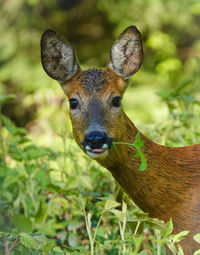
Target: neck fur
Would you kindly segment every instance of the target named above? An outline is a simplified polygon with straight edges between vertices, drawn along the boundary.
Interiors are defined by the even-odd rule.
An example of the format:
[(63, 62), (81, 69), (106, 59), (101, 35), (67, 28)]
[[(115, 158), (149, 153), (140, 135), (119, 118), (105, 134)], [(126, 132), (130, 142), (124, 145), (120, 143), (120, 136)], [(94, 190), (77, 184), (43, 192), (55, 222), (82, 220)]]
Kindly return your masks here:
[[(189, 188), (186, 183), (183, 187), (184, 180), (183, 173), (184, 169), (176, 168), (176, 151), (182, 149), (180, 148), (176, 148), (166, 147), (155, 143), (141, 133), (140, 132), (141, 138), (145, 143), (141, 149), (143, 152), (147, 161), (147, 168), (143, 173), (139, 169), (140, 163), (141, 163), (139, 158), (135, 158), (134, 155), (136, 152), (132, 146), (122, 145), (117, 145), (117, 150), (112, 149), (110, 155), (105, 159), (98, 162), (109, 170), (117, 181), (137, 205), (144, 211), (149, 213), (151, 217), (159, 218), (165, 221), (169, 220), (175, 212), (177, 216), (177, 203), (182, 203), (181, 199), (180, 192), (184, 192)], [(122, 142), (133, 143), (138, 130), (125, 113), (124, 116), (126, 132), (126, 136)], [(188, 147), (181, 147), (186, 148)]]

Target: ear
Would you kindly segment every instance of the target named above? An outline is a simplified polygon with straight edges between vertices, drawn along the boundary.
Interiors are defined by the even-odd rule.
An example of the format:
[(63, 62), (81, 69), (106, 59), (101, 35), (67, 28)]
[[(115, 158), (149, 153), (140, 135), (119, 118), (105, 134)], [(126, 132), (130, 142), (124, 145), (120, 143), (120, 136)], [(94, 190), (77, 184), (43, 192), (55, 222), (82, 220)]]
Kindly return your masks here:
[(142, 63), (143, 55), (143, 51), (141, 35), (140, 33), (135, 26), (130, 26), (120, 35), (118, 39), (114, 44), (111, 49), (110, 56), (110, 60), (109, 67), (115, 72), (120, 75), (121, 75), (124, 80), (129, 79), (132, 75), (138, 71)]
[(79, 66), (76, 60), (75, 54), (73, 48), (58, 34), (54, 31), (49, 29), (43, 33), (41, 40), (41, 58), (43, 67), (46, 73), (52, 78), (59, 81), (62, 84), (68, 80), (79, 68)]

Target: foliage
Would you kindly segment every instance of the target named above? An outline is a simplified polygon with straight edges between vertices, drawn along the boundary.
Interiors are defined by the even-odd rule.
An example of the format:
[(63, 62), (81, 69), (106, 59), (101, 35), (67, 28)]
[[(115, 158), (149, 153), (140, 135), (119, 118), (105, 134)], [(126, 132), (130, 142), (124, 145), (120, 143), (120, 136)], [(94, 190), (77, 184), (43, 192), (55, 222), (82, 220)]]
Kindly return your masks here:
[[(0, 31), (1, 35), (0, 46), (0, 107), (2, 111), (0, 119), (0, 182), (1, 186), (0, 203), (0, 253), (8, 255), (27, 254), (39, 255), (44, 254), (54, 255), (61, 254), (129, 254), (166, 254), (164, 244), (168, 245), (174, 254), (182, 254), (181, 247), (176, 252), (174, 246), (188, 233), (184, 231), (176, 235), (172, 235), (173, 225), (171, 221), (165, 224), (155, 219), (151, 219), (131, 202), (123, 191), (116, 185), (108, 172), (82, 154), (73, 141), (69, 122), (66, 113), (67, 105), (60, 88), (46, 76), (41, 67), (39, 45), (41, 33), (49, 26), (61, 33), (70, 41), (77, 51), (78, 58), (83, 68), (95, 66), (105, 66), (108, 62), (110, 47), (118, 35), (129, 25), (136, 25), (142, 33), (144, 44), (144, 62), (143, 67), (130, 82), (130, 87), (127, 93), (128, 105), (124, 102), (126, 110), (137, 122), (137, 126), (147, 135), (160, 143), (171, 146), (199, 143), (200, 139), (199, 126), (199, 84), (200, 60), (192, 57), (200, 55), (200, 40), (199, 27), (200, 1), (176, 0), (165, 1), (161, 0), (109, 0), (87, 1), (75, 0), (44, 1), (34, 0), (2, 0), (0, 11), (1, 18)], [(199, 243), (199, 234), (194, 239)], [(152, 96), (156, 90), (158, 97)], [(166, 107), (169, 112), (164, 115)], [(145, 160), (143, 160), (143, 170), (145, 167)], [(151, 107), (147, 106), (150, 101)]]
[[(1, 113), (1, 120), (4, 125), (1, 129), (1, 162), (0, 166), (2, 190), (0, 207), (1, 213), (0, 223), (1, 227), (1, 246), (7, 255), (12, 253), (17, 254), (80, 254), (84, 253), (89, 254), (149, 254), (165, 254), (164, 244), (166, 244), (174, 254), (182, 254), (180, 245), (178, 253), (174, 245), (182, 240), (189, 231), (184, 231), (176, 235), (172, 235), (173, 225), (171, 221), (165, 224), (158, 220), (148, 218), (148, 215), (142, 212), (129, 201), (126, 197), (122, 196), (126, 203), (121, 200), (117, 203), (111, 195), (113, 190), (109, 191), (111, 179), (105, 172), (101, 172), (92, 161), (88, 167), (88, 161), (78, 162), (74, 159), (78, 156), (71, 147), (71, 139), (61, 135), (63, 143), (63, 149), (56, 151), (33, 143), (28, 133), (25, 129), (17, 127), (5, 116)], [(139, 149), (143, 144), (139, 135), (133, 144)], [(1, 96), (1, 103), (14, 98), (14, 96)], [(101, 178), (103, 182), (95, 184)], [(93, 175), (88, 175), (92, 169)], [(198, 241), (198, 235), (194, 239)], [(117, 223), (120, 227), (118, 232)], [(130, 209), (127, 211), (127, 204)]]
[(146, 170), (147, 166), (147, 162), (145, 157), (141, 149), (144, 144), (144, 141), (141, 140), (140, 133), (138, 132), (135, 138), (134, 143), (117, 142), (113, 142), (112, 145), (113, 145), (115, 149), (117, 149), (115, 145), (125, 145), (134, 147), (136, 150), (135, 156), (134, 154), (133, 156), (137, 158), (138, 157), (139, 157), (141, 161), (141, 166), (140, 164), (139, 170), (142, 171)]

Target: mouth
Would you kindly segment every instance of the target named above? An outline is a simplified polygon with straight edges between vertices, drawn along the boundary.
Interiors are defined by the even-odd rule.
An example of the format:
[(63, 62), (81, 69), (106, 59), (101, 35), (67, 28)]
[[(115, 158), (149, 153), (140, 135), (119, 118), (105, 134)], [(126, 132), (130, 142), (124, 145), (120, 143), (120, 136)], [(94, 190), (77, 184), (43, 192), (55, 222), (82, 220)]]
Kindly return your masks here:
[(104, 145), (100, 148), (91, 148), (88, 144), (85, 148), (85, 152), (86, 150), (87, 155), (94, 159), (102, 159), (106, 158), (108, 154), (108, 149), (110, 147), (106, 144), (102, 144)]

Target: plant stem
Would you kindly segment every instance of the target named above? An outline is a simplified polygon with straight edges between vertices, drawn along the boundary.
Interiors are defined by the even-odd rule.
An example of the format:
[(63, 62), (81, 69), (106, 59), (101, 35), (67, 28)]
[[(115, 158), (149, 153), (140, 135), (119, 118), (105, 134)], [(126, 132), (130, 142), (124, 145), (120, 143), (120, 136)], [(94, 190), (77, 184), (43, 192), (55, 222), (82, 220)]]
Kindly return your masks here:
[(8, 254), (6, 255), (10, 255), (14, 247), (18, 240), (18, 238), (16, 238), (16, 239), (12, 244), (8, 251)]
[(1, 112), (2, 106), (0, 103), (0, 151), (2, 156), (1, 161), (2, 159), (2, 164), (4, 171), (6, 171), (6, 167), (5, 154), (4, 144), (2, 134), (2, 125)]
[[(160, 255), (161, 255), (161, 245), (158, 241), (157, 243), (157, 254)], [(158, 240), (162, 237), (161, 236), (159, 231), (155, 231), (156, 235), (156, 239)]]
[(103, 216), (103, 212), (102, 215), (101, 215), (97, 224), (93, 238), (93, 242), (95, 242), (97, 232)]
[(137, 224), (135, 231), (134, 230), (134, 235), (136, 235), (140, 224), (140, 221), (138, 221)]
[(89, 237), (90, 243), (90, 255), (94, 255), (94, 245), (91, 231), (90, 226), (90, 222), (88, 222), (88, 219), (85, 209), (82, 210), (84, 210), (84, 214), (86, 225), (86, 229)]

